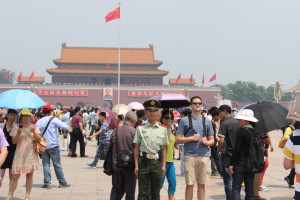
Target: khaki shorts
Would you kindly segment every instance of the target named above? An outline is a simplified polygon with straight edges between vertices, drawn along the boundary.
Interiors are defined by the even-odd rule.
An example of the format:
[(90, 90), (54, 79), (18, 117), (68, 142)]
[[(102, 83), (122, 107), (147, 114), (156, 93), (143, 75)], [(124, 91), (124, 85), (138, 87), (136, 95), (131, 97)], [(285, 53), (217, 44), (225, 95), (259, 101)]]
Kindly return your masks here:
[(198, 185), (199, 184), (205, 184), (207, 181), (209, 176), (210, 170), (210, 157), (194, 156), (184, 156), (185, 174), (186, 185), (194, 185), (196, 181)]

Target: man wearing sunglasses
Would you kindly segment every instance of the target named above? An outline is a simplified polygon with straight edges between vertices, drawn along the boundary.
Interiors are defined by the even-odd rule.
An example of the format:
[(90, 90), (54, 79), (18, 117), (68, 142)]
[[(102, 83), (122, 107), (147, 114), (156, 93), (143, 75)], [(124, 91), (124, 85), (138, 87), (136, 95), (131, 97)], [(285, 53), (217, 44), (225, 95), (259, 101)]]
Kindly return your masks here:
[[(197, 182), (198, 188), (197, 195), (199, 200), (205, 200), (205, 184), (209, 176), (210, 168), (210, 157), (211, 155), (209, 146), (214, 145), (214, 134), (212, 126), (211, 121), (207, 118), (202, 117), (201, 113), (202, 107), (202, 99), (198, 96), (193, 96), (190, 101), (192, 111), (191, 116), (192, 127), (191, 129), (188, 116), (181, 119), (177, 132), (176, 141), (179, 144), (184, 144), (184, 151), (185, 173), (186, 186), (185, 197), (186, 200), (193, 200), (193, 189), (195, 182)], [(204, 129), (204, 123), (206, 128), (205, 132)], [(202, 122), (205, 120), (205, 123)], [(206, 132), (206, 135), (204, 133)]]

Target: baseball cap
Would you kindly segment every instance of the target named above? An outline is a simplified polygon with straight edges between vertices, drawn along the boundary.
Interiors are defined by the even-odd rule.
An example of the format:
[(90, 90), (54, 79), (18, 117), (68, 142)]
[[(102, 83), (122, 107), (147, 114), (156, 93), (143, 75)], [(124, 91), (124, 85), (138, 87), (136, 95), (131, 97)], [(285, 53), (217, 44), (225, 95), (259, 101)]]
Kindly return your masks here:
[(42, 107), (42, 111), (48, 111), (52, 110), (52, 108), (50, 104), (48, 104)]

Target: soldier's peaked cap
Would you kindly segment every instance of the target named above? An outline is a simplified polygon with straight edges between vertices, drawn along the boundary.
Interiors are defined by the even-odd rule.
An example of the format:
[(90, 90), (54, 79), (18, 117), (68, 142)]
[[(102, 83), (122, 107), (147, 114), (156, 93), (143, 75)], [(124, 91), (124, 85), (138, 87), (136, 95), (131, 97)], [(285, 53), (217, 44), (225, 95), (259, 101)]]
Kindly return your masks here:
[(161, 103), (159, 101), (153, 100), (148, 100), (144, 102), (143, 105), (145, 109), (155, 110), (161, 107)]

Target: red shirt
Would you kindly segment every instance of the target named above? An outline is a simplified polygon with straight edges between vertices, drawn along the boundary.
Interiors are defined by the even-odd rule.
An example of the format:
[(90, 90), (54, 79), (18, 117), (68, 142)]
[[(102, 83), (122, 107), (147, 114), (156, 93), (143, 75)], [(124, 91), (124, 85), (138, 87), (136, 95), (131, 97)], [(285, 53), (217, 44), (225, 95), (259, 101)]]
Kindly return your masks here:
[(72, 117), (72, 121), (71, 125), (73, 129), (73, 130), (77, 128), (79, 128), (79, 123), (83, 123), (82, 117), (80, 115), (76, 114)]

